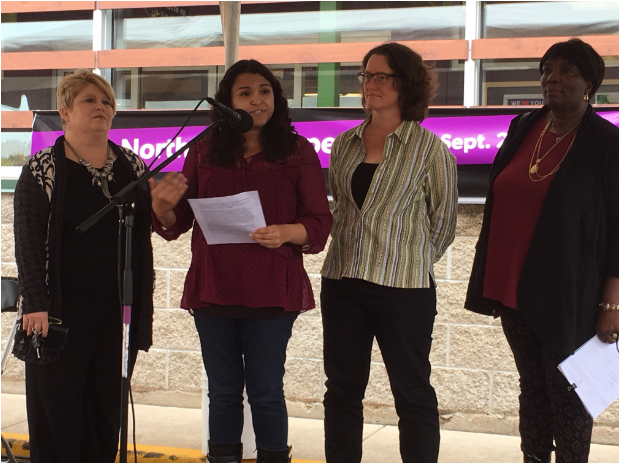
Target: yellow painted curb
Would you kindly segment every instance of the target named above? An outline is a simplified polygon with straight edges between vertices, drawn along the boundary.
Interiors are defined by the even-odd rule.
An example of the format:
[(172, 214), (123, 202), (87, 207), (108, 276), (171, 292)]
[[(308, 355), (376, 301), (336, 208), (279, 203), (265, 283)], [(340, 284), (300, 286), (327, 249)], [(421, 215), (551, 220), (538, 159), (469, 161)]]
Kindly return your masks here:
[[(169, 447), (146, 445), (136, 445), (138, 463), (161, 463), (173, 461), (180, 463), (197, 463), (206, 462), (206, 458), (201, 450), (197, 450)], [(11, 447), (11, 449), (16, 456), (29, 456), (29, 435), (23, 434), (3, 433), (3, 435)], [(128, 444), (128, 456), (127, 460), (132, 463), (134, 460), (133, 448), (132, 444)], [(314, 461), (293, 459), (291, 463), (324, 463)], [(246, 462), (252, 462), (256, 459), (250, 459), (242, 461)], [(116, 462), (119, 462), (117, 457)]]
[[(11, 450), (15, 456), (30, 456), (29, 438), (29, 434), (24, 434), (2, 433), (2, 435), (6, 440), (11, 448)], [(2, 455), (5, 455), (4, 448), (2, 448)]]

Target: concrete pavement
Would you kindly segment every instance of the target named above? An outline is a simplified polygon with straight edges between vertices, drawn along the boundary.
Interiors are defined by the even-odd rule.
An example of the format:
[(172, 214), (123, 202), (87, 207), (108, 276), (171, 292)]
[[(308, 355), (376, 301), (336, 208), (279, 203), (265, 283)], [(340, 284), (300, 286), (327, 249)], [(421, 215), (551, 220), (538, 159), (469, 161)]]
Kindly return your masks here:
[[(201, 461), (201, 410), (142, 405), (135, 405), (137, 448), (152, 457), (140, 460), (151, 462), (170, 460), (170, 455), (175, 455), (180, 463), (196, 462)], [(522, 461), (519, 445), (519, 437), (454, 431), (442, 431), (439, 463), (509, 463)], [(290, 417), (289, 424), (289, 441), (293, 448), (293, 463), (325, 462), (324, 452), (323, 421)], [(401, 463), (398, 448), (398, 427), (366, 424), (364, 428), (364, 450), (363, 463)], [(1, 394), (1, 421), (2, 433), (6, 436), (15, 438), (20, 436), (26, 440), (28, 431), (26, 421), (25, 396), (13, 394)], [(619, 446), (598, 445), (593, 444), (590, 459), (590, 463), (617, 463), (619, 459)]]

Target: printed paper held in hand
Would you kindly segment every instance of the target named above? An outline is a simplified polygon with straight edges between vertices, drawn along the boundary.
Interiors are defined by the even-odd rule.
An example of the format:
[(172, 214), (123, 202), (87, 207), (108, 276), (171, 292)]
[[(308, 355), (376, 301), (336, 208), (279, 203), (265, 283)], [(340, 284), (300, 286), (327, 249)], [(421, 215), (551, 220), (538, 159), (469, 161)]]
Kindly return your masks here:
[(619, 354), (615, 344), (604, 343), (595, 336), (582, 346), (572, 355), (559, 364), (558, 368), (572, 385), (576, 386), (575, 390), (590, 415), (595, 418), (601, 413), (619, 397)]
[(247, 236), (255, 229), (266, 227), (264, 216), (258, 192), (252, 191), (224, 197), (191, 199), (188, 200), (193, 210), (196, 219), (202, 230), (208, 244), (252, 243), (257, 244)]

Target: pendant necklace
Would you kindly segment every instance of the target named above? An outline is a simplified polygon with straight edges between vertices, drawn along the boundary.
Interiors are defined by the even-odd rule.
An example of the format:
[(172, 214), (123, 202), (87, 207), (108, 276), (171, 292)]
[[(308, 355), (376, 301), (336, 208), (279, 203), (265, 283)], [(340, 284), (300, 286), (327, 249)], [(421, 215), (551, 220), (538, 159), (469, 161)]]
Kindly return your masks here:
[[(537, 174), (541, 162), (559, 143), (579, 125), (581, 121), (579, 121), (567, 132), (561, 136), (556, 136), (556, 140), (555, 143), (544, 155), (540, 156), (541, 147), (544, 136), (552, 123), (554, 129), (553, 119), (551, 119), (545, 126), (538, 140), (534, 149), (529, 168), (529, 175), (532, 181), (538, 181), (556, 172), (556, 171), (565, 157), (561, 161), (555, 169), (553, 169), (552, 173), (542, 177), (538, 180), (534, 180), (531, 176)], [(574, 140), (572, 142), (568, 148), (566, 154), (570, 150)]]
[(570, 133), (579, 125), (581, 121), (580, 120), (567, 132), (563, 135), (561, 136), (557, 135), (556, 130), (555, 132), (554, 120), (555, 119), (551, 118), (551, 122), (552, 130), (555, 135), (556, 139), (556, 143), (558, 143), (566, 136)]
[(101, 187), (104, 196), (110, 200), (112, 199), (108, 186), (108, 182), (114, 181), (112, 169), (113, 167), (113, 161), (110, 154), (111, 150), (108, 144), (107, 149), (107, 158), (105, 166), (100, 169), (96, 168), (89, 162), (83, 159), (66, 139), (64, 141), (78, 159), (81, 165), (83, 165), (92, 176), (92, 184)]

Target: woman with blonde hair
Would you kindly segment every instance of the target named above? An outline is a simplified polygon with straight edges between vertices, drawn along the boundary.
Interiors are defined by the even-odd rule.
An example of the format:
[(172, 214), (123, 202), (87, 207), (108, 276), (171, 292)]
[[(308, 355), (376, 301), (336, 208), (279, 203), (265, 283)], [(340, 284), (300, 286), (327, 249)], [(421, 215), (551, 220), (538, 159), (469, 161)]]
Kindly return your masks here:
[[(119, 217), (111, 213), (82, 235), (76, 232), (77, 226), (108, 203), (112, 195), (146, 172), (146, 167), (136, 154), (109, 141), (108, 135), (116, 109), (113, 89), (104, 79), (88, 70), (79, 70), (62, 78), (57, 90), (57, 104), (65, 133), (51, 146), (35, 154), (24, 167), (15, 191), (15, 251), (21, 296), (19, 304), (22, 330), (16, 341), (13, 353), (26, 362), (26, 398), (32, 462), (89, 462), (112, 463), (116, 458), (120, 425), (122, 332), (121, 301), (119, 294), (118, 269), (122, 263), (118, 232)], [(134, 268), (134, 298), (131, 340), (132, 365), (139, 349), (146, 350), (152, 345), (153, 284), (153, 265), (150, 235), (150, 197), (142, 191), (135, 197)], [(58, 328), (66, 332), (66, 340), (58, 340)]]

